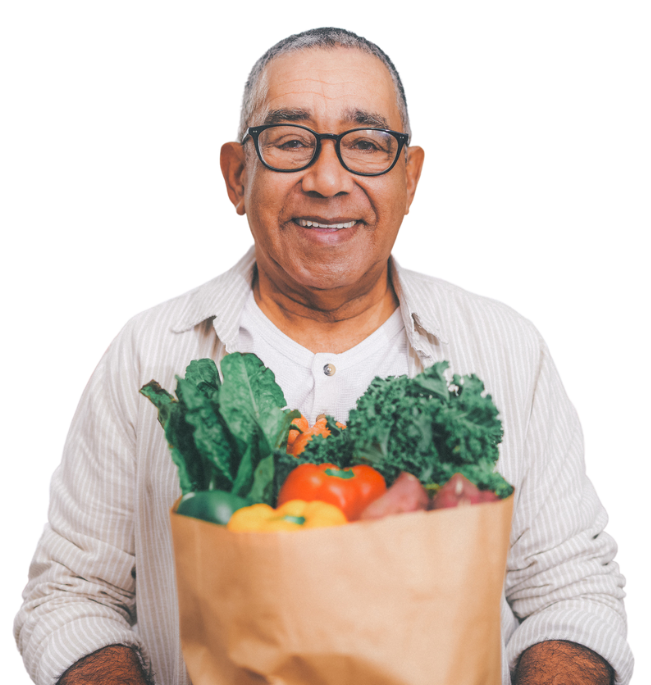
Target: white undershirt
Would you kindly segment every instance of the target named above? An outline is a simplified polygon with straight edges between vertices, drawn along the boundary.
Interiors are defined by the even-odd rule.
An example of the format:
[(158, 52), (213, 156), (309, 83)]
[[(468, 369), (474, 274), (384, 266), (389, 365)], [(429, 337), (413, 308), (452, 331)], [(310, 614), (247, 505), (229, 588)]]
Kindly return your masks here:
[(341, 354), (313, 353), (290, 338), (273, 324), (259, 308), (251, 291), (242, 315), (239, 332), (239, 351), (255, 353), (275, 374), (276, 380), (282, 389), (289, 407), (299, 409), (312, 425), (320, 413), (330, 414), (339, 421), (346, 422), (349, 412), (374, 378), (406, 374), (408, 370), (408, 341), (399, 307), (384, 324), (356, 346)]

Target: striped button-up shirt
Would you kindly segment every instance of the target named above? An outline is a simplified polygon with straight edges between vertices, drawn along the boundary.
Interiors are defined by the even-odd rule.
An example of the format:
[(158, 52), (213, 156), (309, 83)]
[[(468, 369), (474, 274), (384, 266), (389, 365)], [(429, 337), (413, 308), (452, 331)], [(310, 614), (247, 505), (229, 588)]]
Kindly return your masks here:
[[(240, 317), (251, 288), (256, 256), (253, 249), (233, 268), (203, 286), (134, 317), (113, 341), (87, 385), (72, 423), (61, 462), (52, 479), (49, 522), (35, 552), (21, 610), (15, 620), (15, 635), (30, 675), (40, 685), (52, 685), (65, 670), (83, 656), (108, 644), (135, 645), (151, 664), (159, 685), (189, 685), (180, 645), (169, 510), (180, 494), (178, 478), (153, 406), (137, 390), (153, 378), (170, 390), (191, 360), (208, 357), (218, 360), (237, 348)], [(633, 660), (627, 643), (622, 576), (614, 559), (617, 545), (604, 529), (608, 518), (585, 472), (581, 427), (542, 338), (528, 321), (501, 303), (475, 295), (438, 279), (401, 269), (392, 258), (389, 265), (408, 338), (410, 376), (439, 360), (448, 360), (455, 374), (477, 373), (500, 410), (505, 432), (497, 469), (517, 489), (502, 608), (503, 683), (508, 683), (520, 653), (533, 644), (553, 638), (584, 644), (607, 660), (616, 669), (616, 683), (629, 683)]]

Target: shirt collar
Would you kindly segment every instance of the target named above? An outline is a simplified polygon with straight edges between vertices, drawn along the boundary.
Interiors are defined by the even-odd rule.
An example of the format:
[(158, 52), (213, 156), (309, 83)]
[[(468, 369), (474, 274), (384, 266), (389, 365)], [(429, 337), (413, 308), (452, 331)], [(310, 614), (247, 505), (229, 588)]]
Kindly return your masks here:
[(436, 295), (436, 289), (432, 287), (430, 280), (425, 281), (421, 275), (402, 268), (392, 255), (389, 262), (389, 271), (393, 286), (400, 304), (402, 316), (409, 342), (419, 355), (429, 359), (434, 357), (433, 346), (437, 343), (448, 344), (448, 341), (436, 316), (436, 312), (440, 310), (440, 304)]
[(224, 344), (227, 352), (233, 351), (237, 344), (241, 314), (251, 290), (255, 265), (255, 246), (252, 246), (242, 258), (230, 269), (219, 276), (189, 293), (186, 305), (177, 324), (172, 327), (172, 331), (180, 333), (188, 330), (208, 319), (213, 319), (213, 325), (218, 337)]
[[(253, 245), (244, 256), (230, 269), (216, 278), (188, 293), (186, 304), (179, 320), (171, 329), (178, 333), (186, 331), (211, 318), (218, 337), (224, 344), (227, 351), (236, 350), (241, 314), (251, 290), (255, 265), (255, 249)], [(435, 291), (429, 282), (426, 287), (420, 275), (400, 267), (395, 258), (391, 257), (389, 263), (389, 273), (400, 304), (402, 317), (409, 342), (419, 355), (428, 358), (433, 358), (433, 346), (436, 342), (448, 344), (435, 313), (439, 309)]]

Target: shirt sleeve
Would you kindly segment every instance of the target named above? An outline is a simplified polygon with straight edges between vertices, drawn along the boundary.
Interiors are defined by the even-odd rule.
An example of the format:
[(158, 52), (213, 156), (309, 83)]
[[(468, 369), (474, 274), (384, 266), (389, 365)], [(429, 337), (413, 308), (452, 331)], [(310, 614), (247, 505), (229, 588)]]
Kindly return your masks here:
[(109, 348), (92, 376), (82, 396), (68, 435), (61, 463), (53, 475), (50, 494), (49, 519), (30, 566), (29, 580), (23, 594), (24, 602), (15, 620), (14, 633), (29, 675), (39, 685), (53, 685), (67, 668), (84, 656), (110, 644), (125, 644), (136, 648), (147, 662), (132, 626), (136, 623), (134, 529), (135, 431), (137, 375), (128, 335), (123, 331)]
[(604, 530), (607, 523), (607, 515), (585, 471), (582, 433), (576, 412), (566, 394), (546, 346), (542, 343), (540, 362), (522, 454), (524, 469), (515, 509), (505, 589), (506, 598), (519, 623), (506, 646), (510, 669), (514, 669), (522, 652), (532, 645), (547, 640), (567, 640), (586, 646), (604, 658), (615, 669), (617, 685), (629, 683), (633, 668), (633, 658), (626, 640), (626, 618), (623, 601), (625, 581), (614, 559), (617, 549), (615, 541)]

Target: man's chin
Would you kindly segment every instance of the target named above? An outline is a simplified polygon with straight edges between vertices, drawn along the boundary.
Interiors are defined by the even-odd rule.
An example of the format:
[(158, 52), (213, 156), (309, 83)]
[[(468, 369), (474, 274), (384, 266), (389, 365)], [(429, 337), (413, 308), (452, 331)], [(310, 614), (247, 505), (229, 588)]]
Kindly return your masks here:
[(355, 260), (351, 254), (347, 260), (333, 260), (325, 264), (303, 263), (290, 274), (293, 281), (293, 290), (303, 299), (310, 302), (316, 308), (324, 310), (338, 308), (344, 303), (351, 304), (375, 287), (379, 279), (386, 273), (388, 257), (377, 262), (368, 262), (368, 254), (366, 260)]

